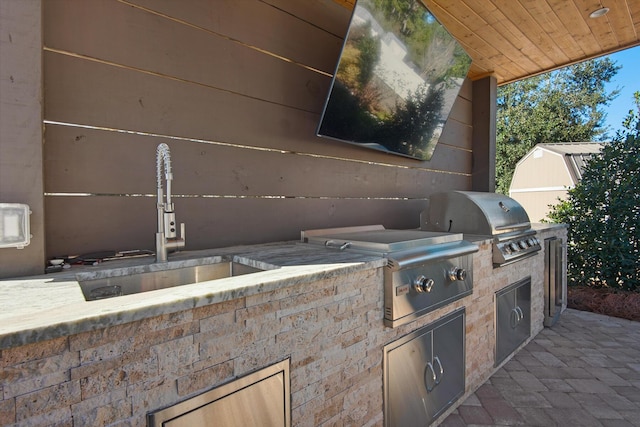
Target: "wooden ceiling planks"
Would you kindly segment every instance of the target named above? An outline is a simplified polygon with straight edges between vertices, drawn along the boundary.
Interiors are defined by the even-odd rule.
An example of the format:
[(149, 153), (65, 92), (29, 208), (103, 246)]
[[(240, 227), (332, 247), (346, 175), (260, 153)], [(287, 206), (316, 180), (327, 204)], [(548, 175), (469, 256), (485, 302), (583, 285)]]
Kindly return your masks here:
[[(494, 2), (507, 23), (508, 21), (514, 29), (513, 32), (515, 39), (522, 47), (521, 51), (526, 52), (529, 50), (532, 52), (531, 57), (536, 57), (541, 58), (535, 63), (543, 63), (544, 60), (549, 67), (557, 66), (563, 63), (569, 62), (570, 58), (549, 34), (545, 30), (545, 28), (535, 19), (536, 9), (532, 10), (529, 3), (526, 7), (519, 2), (511, 0), (500, 0)], [(526, 43), (529, 34), (535, 35), (534, 43)], [(512, 16), (516, 17), (513, 22), (509, 21)]]
[(544, 1), (538, 1), (527, 4), (527, 8), (530, 14), (540, 26), (540, 31), (545, 32), (554, 42), (568, 58), (569, 62), (582, 58), (587, 55), (580, 45), (566, 30), (565, 26), (558, 16), (548, 3)]
[[(635, 27), (632, 18), (633, 17), (631, 6), (626, 0), (612, 0), (612, 4), (610, 12), (606, 17), (619, 43), (623, 43), (628, 40), (638, 39), (638, 28)], [(636, 12), (636, 17), (640, 12), (640, 2), (634, 2), (637, 9)]]
[[(473, 59), (469, 77), (473, 80), (493, 74), (500, 85), (599, 56), (640, 45), (640, 0), (422, 0), (443, 25), (458, 39)], [(603, 6), (610, 9), (608, 14), (599, 18), (589, 18), (590, 13)], [(333, 0), (348, 9), (352, 9), (356, 0)]]
[(589, 26), (581, 15), (578, 6), (575, 1), (561, 1), (551, 5), (563, 25), (562, 31), (574, 39), (585, 53), (588, 56), (590, 52), (601, 49), (598, 42), (592, 32)]
[(594, 0), (575, 0), (576, 6), (578, 7), (580, 15), (586, 26), (594, 37), (595, 41), (600, 48), (605, 51), (615, 50), (619, 43), (615, 36), (609, 20), (612, 14), (611, 10), (608, 15), (595, 19), (589, 17), (590, 13), (599, 8), (599, 4), (594, 5)]
[(630, 15), (633, 23), (636, 35), (638, 35), (640, 22), (640, 2), (627, 2), (627, 7), (628, 5)]

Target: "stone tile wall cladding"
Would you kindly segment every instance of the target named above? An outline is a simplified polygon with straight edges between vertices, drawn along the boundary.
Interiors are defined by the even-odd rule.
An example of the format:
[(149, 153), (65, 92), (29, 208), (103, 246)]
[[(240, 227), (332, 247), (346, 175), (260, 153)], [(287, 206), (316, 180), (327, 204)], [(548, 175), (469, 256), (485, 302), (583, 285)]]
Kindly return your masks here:
[[(474, 291), (472, 295), (433, 312), (412, 323), (393, 329), (383, 327), (382, 270), (366, 271), (213, 305), (0, 351), (0, 425), (61, 426), (115, 425), (120, 426), (146, 426), (146, 413), (175, 403), (283, 359), (291, 358), (292, 426), (350, 425), (377, 426), (383, 425), (382, 346), (462, 306), (466, 306), (466, 395), (473, 393), (494, 371), (494, 292), (526, 276), (532, 275), (532, 337), (541, 330), (543, 318), (542, 278), (544, 257), (540, 255), (497, 269), (491, 267), (491, 245), (485, 243), (474, 257)], [(551, 233), (539, 234), (541, 241)], [(564, 230), (555, 230), (555, 235), (563, 235)]]

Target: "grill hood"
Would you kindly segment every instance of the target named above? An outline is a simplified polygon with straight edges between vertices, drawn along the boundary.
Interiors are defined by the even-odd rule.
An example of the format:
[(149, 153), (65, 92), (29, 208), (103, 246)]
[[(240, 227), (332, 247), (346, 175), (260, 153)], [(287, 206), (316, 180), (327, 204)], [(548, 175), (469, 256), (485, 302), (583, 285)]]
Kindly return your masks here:
[(453, 191), (433, 194), (430, 198), (429, 206), (421, 215), (421, 226), (422, 230), (439, 231), (467, 235), (490, 236), (493, 241), (493, 263), (494, 267), (505, 265), (535, 255), (541, 248), (539, 241), (535, 236), (536, 232), (532, 229), (528, 215), (522, 206), (516, 201), (504, 195), (493, 193), (462, 191)]
[(525, 210), (518, 202), (507, 196), (494, 193), (463, 191), (451, 191), (431, 195), (428, 209), (422, 213), (421, 228), (428, 230), (470, 234), (496, 236), (504, 234), (516, 234), (530, 229), (530, 220)]

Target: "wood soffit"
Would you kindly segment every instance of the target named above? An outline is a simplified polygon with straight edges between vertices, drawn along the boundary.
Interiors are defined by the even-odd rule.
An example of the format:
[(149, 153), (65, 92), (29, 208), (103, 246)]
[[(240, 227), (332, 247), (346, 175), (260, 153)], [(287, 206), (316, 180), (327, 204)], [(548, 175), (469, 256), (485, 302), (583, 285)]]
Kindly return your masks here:
[[(640, 45), (640, 0), (422, 0), (425, 5), (465, 48), (472, 58), (472, 65), (468, 75), (473, 81), (491, 75), (496, 77), (498, 85), (504, 84), (635, 46)], [(610, 8), (609, 14), (598, 18), (589, 18), (590, 13), (602, 7)], [(333, 0), (350, 10), (354, 8), (355, 0)]]

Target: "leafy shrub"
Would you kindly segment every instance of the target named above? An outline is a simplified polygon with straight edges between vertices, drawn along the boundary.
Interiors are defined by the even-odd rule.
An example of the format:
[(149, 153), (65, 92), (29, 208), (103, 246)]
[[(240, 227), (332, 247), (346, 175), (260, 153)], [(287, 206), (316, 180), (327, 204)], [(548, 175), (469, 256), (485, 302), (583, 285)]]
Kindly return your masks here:
[(613, 142), (605, 144), (600, 156), (594, 156), (587, 163), (581, 181), (572, 189), (568, 191), (568, 199), (552, 207), (550, 218), (555, 222), (563, 222), (569, 224), (568, 269), (568, 279), (570, 284), (581, 284), (597, 287), (606, 287), (630, 290), (640, 290), (640, 116), (640, 92), (635, 92), (635, 100), (637, 112), (631, 111), (624, 123), (625, 131), (619, 133)]

